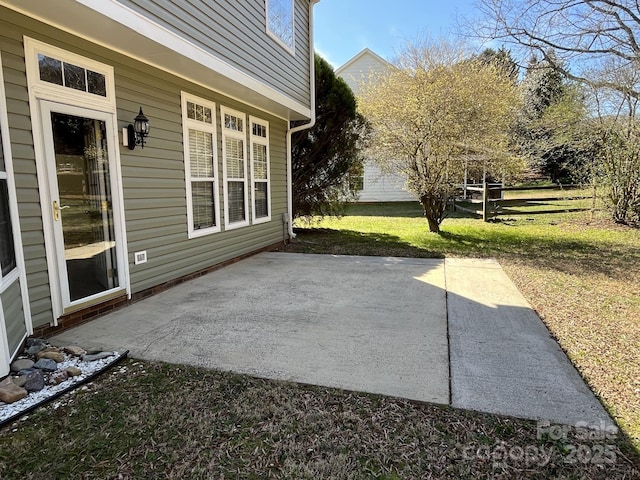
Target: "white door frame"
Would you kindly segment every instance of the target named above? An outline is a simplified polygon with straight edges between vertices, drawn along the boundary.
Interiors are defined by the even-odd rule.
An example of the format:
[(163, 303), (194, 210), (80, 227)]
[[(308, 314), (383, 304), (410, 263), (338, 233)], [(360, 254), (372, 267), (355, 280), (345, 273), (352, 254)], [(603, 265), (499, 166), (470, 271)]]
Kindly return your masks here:
[[(43, 176), (48, 183), (49, 198), (40, 200), (45, 204), (48, 199), (49, 211), (49, 216), (53, 216), (53, 204), (54, 200), (61, 208), (56, 165), (54, 161), (55, 157), (51, 113), (59, 113), (98, 120), (105, 122), (110, 183), (113, 186), (120, 183), (114, 172), (115, 168), (114, 152), (117, 148), (116, 120), (112, 113), (98, 111), (81, 107), (44, 100), (39, 101), (44, 139), (44, 150), (46, 162), (46, 171)], [(123, 276), (125, 259), (121, 256), (122, 242), (119, 234), (122, 229), (122, 223), (119, 215), (112, 202), (116, 248), (118, 286), (104, 291), (75, 301), (71, 301), (69, 287), (62, 226), (64, 211), (59, 212), (60, 221), (51, 220), (57, 273), (59, 278), (57, 284), (64, 312), (76, 309), (80, 306), (99, 301), (103, 297), (108, 297), (119, 291), (124, 291), (125, 280)], [(52, 257), (47, 259), (52, 262)]]
[[(53, 132), (46, 130), (43, 115), (43, 108), (47, 111), (55, 104), (54, 110), (80, 111), (106, 119), (109, 154), (112, 204), (117, 252), (117, 264), (120, 287), (131, 298), (123, 193), (113, 67), (24, 36), (25, 58), (31, 117), (44, 237), (53, 316), (52, 325), (57, 326), (59, 316), (99, 302), (99, 298), (110, 298), (105, 294), (100, 294), (69, 305), (65, 304), (63, 287), (68, 289), (68, 285), (62, 286), (58, 245), (54, 234), (55, 228), (51, 203), (58, 198), (51, 191), (49, 169), (47, 165), (47, 139)], [(104, 97), (54, 84), (48, 83), (40, 79), (38, 60), (38, 54), (50, 56), (104, 74), (106, 83), (106, 93)], [(57, 178), (55, 191), (57, 194)]]

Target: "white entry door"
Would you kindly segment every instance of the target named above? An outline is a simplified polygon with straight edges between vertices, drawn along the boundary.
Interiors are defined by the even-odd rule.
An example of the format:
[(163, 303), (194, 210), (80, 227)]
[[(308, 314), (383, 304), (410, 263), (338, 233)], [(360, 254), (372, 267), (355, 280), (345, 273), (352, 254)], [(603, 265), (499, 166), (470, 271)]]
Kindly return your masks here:
[(115, 114), (41, 100), (41, 115), (49, 198), (49, 212), (51, 219), (55, 257), (47, 260), (55, 263), (53, 270), (57, 272), (58, 287), (61, 303), (64, 313), (77, 307), (95, 303), (124, 289), (122, 247), (120, 234), (122, 227), (118, 209), (114, 209), (114, 195), (117, 191), (118, 177), (115, 173)]

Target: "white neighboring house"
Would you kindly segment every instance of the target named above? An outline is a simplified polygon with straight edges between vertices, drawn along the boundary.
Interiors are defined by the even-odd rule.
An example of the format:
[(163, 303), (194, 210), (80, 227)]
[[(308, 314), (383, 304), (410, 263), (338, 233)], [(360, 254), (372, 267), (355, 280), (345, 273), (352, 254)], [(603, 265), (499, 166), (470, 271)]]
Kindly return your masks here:
[[(398, 175), (383, 175), (373, 160), (367, 159), (364, 166), (364, 174), (362, 180), (362, 188), (359, 193), (358, 202), (379, 202), (416, 201), (415, 197), (404, 189), (405, 177)], [(360, 92), (360, 85), (367, 80), (372, 72), (382, 72), (391, 65), (387, 61), (366, 47), (359, 53), (335, 71), (336, 75), (344, 79), (357, 97)]]

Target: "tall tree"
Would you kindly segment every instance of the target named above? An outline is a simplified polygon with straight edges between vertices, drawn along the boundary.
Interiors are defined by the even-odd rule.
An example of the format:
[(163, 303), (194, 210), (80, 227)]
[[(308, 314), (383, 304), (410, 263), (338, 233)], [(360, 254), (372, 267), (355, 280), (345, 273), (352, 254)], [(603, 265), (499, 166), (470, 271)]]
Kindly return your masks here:
[(399, 56), (396, 67), (390, 69), (364, 89), (359, 100), (361, 111), (370, 123), (374, 132), (368, 152), (384, 171), (406, 175), (407, 189), (417, 197), (422, 205), (430, 231), (439, 233), (448, 200), (463, 180), (465, 164), (469, 162), (480, 164), (485, 171), (499, 177), (514, 170), (517, 163), (509, 153), (510, 130), (520, 103), (519, 93), (511, 78), (498, 66), (471, 58), (464, 50), (450, 44), (425, 41), (415, 45), (409, 45)]
[(355, 96), (344, 80), (336, 76), (331, 66), (317, 54), (315, 60), (316, 102), (316, 125), (310, 129), (296, 133), (292, 137), (293, 208), (295, 218), (316, 215), (336, 215), (342, 213), (345, 203), (355, 197), (356, 193), (350, 188), (349, 175), (361, 171), (363, 159), (361, 153), (368, 135), (367, 123), (358, 112)]
[(578, 85), (569, 83), (557, 66), (558, 62), (553, 52), (548, 52), (546, 56), (552, 60), (538, 60), (534, 54), (528, 63), (526, 73), (522, 81), (523, 105), (516, 130), (516, 136), (522, 150), (528, 157), (531, 167), (540, 174), (550, 177), (553, 182), (570, 182), (583, 180), (584, 174), (584, 166), (588, 151), (577, 134), (576, 123), (584, 120), (586, 113), (582, 92)]
[[(613, 220), (618, 223), (640, 222), (640, 101), (629, 92), (595, 87), (592, 92), (597, 118), (596, 125), (590, 128), (589, 133), (595, 144), (595, 171), (606, 189)], [(633, 68), (614, 71), (608, 69), (602, 75), (608, 75), (621, 84), (637, 84), (640, 70)]]
[(476, 58), (481, 62), (487, 64), (492, 64), (501, 70), (510, 78), (515, 82), (518, 80), (519, 71), (519, 67), (515, 60), (512, 56), (510, 51), (504, 47), (501, 47), (497, 50), (492, 48), (488, 48), (481, 52)]

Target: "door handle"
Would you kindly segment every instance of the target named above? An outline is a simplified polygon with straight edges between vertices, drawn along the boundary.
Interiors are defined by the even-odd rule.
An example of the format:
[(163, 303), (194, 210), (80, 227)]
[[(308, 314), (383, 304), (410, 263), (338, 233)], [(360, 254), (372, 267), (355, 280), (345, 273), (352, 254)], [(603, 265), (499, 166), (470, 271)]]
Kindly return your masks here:
[(59, 206), (57, 201), (53, 201), (53, 211), (54, 221), (59, 221), (60, 217), (60, 210), (70, 208), (70, 206)]

